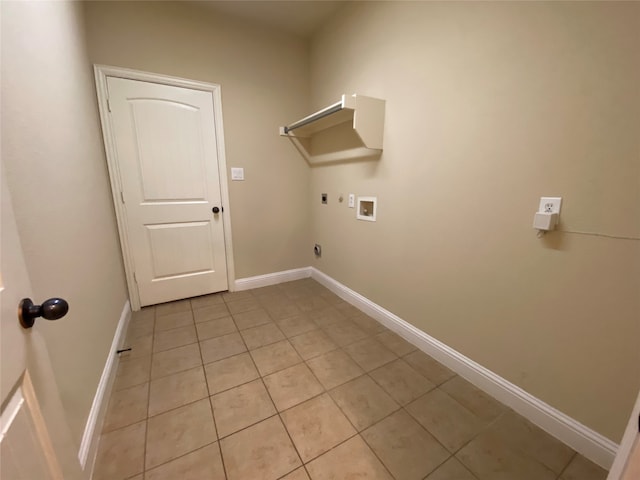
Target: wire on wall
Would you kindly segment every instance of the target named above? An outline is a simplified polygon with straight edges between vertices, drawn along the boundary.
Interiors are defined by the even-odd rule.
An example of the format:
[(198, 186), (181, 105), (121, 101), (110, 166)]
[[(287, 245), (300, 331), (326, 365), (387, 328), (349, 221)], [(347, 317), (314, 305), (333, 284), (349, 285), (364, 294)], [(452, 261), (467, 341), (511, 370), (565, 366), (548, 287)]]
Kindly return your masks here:
[(578, 231), (566, 230), (556, 230), (559, 232), (572, 234), (601, 237), (616, 239), (636, 241), (640, 241), (640, 237), (624, 236), (593, 232)]

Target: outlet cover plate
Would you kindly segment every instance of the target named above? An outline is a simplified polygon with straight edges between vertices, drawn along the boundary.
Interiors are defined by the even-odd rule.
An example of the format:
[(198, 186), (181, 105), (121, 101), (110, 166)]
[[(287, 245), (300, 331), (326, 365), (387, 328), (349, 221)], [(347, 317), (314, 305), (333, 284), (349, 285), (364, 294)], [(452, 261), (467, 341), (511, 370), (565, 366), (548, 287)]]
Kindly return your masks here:
[(351, 208), (355, 208), (355, 194), (349, 194), (348, 197), (348, 207)]
[(544, 212), (555, 213), (560, 214), (562, 199), (561, 197), (541, 197), (539, 207), (539, 212)]

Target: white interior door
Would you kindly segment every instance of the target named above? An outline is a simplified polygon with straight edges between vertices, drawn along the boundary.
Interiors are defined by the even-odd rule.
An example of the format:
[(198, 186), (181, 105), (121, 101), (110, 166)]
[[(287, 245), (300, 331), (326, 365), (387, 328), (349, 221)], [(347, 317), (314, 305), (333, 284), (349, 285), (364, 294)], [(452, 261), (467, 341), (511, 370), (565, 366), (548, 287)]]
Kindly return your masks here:
[(63, 412), (45, 344), (38, 332), (38, 319), (31, 329), (23, 329), (19, 324), (16, 308), (23, 297), (32, 297), (31, 289), (4, 175), (0, 172), (1, 186), (0, 300), (1, 343), (0, 358), (1, 371), (0, 380), (0, 399), (2, 403), (0, 435), (0, 479), (5, 480), (62, 480), (83, 478), (76, 454), (77, 450), (71, 441), (70, 433)]
[(128, 79), (108, 77), (107, 82), (111, 123), (117, 156), (127, 228), (126, 236), (133, 262), (137, 287), (142, 306), (221, 291), (228, 289), (224, 233), (213, 99), (211, 92)]

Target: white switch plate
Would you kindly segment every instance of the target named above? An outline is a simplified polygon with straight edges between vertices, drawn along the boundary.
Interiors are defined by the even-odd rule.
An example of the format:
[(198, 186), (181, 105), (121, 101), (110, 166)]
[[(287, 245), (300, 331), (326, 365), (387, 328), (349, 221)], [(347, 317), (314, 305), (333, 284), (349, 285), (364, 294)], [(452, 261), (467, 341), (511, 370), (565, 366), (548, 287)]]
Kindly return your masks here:
[(560, 210), (562, 201), (562, 197), (541, 197), (540, 202), (539, 208), (539, 212), (555, 213), (560, 214)]
[(349, 194), (348, 199), (348, 207), (350, 208), (354, 208), (355, 206), (355, 195), (353, 194)]
[(231, 179), (234, 181), (239, 181), (244, 180), (244, 169), (242, 168), (231, 168)]

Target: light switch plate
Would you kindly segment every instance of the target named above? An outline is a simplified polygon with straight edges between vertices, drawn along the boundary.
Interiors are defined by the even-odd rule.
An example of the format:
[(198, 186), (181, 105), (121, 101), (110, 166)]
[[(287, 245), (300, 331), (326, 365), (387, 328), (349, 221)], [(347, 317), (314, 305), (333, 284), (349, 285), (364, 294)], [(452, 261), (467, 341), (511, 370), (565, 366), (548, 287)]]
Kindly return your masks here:
[(562, 197), (541, 197), (539, 207), (539, 212), (555, 213), (560, 214), (560, 210), (562, 201)]
[(234, 181), (240, 181), (244, 180), (244, 169), (242, 168), (237, 168), (233, 167), (235, 168), (231, 168), (231, 179)]

